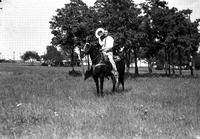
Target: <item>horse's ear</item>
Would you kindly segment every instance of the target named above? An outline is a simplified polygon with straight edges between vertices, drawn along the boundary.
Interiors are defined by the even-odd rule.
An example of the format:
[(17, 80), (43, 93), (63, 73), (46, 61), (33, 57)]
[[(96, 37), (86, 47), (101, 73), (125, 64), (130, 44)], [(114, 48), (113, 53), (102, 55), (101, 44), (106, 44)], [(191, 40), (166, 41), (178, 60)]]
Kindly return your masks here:
[(89, 45), (91, 44), (87, 43), (85, 44), (85, 48), (89, 48), (91, 46)]

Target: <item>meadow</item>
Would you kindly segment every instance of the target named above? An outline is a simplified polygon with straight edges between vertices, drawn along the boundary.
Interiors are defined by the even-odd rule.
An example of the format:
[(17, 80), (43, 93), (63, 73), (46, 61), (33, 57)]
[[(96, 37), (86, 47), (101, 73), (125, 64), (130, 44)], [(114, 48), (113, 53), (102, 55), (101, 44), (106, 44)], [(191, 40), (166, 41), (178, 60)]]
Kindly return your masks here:
[(174, 78), (157, 76), (153, 77), (141, 77), (135, 78), (131, 77), (127, 77), (125, 81), (125, 91), (120, 90), (114, 93), (111, 92), (111, 80), (106, 80), (104, 84), (104, 92), (107, 94), (103, 97), (97, 97), (95, 85), (92, 79), (84, 81), (83, 77), (77, 77), (69, 76), (68, 72), (72, 68), (62, 67), (51, 67), (29, 66), (14, 64), (0, 64), (0, 138), (3, 139), (80, 139), (200, 139), (200, 78), (194, 78), (190, 77), (184, 78)]

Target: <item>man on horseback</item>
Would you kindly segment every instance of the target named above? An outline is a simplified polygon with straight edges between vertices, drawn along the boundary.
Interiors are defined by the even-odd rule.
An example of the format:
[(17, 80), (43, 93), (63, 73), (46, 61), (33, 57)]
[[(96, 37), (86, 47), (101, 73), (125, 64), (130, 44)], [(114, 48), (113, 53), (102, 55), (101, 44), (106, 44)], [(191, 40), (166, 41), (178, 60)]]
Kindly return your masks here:
[[(112, 37), (109, 35), (107, 30), (104, 30), (104, 33), (103, 31), (99, 31), (98, 34), (100, 37), (98, 37), (99, 43), (99, 44), (103, 47), (99, 50), (102, 51), (105, 56), (108, 56), (108, 58), (113, 68), (112, 72), (114, 75), (117, 82), (118, 82), (118, 75), (119, 77), (117, 70), (115, 62), (113, 58), (113, 51), (112, 49), (114, 45), (114, 41), (113, 37)], [(104, 37), (102, 41), (101, 38), (102, 36), (103, 38)]]

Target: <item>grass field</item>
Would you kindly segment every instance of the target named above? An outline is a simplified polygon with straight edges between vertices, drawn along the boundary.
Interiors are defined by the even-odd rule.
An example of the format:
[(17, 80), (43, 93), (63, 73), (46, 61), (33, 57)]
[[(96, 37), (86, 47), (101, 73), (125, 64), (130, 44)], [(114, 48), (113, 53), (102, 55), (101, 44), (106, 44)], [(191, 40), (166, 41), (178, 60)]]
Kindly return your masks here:
[(92, 79), (84, 81), (82, 77), (73, 77), (68, 75), (70, 68), (62, 67), (63, 68), (32, 66), (25, 66), (14, 64), (0, 64), (0, 139), (19, 139), (71, 139), (200, 139), (200, 78), (179, 78), (157, 77), (149, 77), (127, 78), (125, 82), (125, 92), (118, 91), (114, 94), (110, 93), (111, 87), (111, 80), (106, 80), (104, 86), (105, 97), (97, 97), (96, 92), (95, 85)]

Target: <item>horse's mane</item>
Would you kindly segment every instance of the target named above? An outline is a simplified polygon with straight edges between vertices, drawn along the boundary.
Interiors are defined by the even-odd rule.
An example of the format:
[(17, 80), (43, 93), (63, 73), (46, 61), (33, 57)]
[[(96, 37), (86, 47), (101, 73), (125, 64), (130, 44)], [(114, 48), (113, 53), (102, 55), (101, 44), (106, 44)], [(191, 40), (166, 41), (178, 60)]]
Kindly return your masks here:
[(100, 51), (101, 46), (100, 45), (96, 43), (97, 44), (91, 44), (90, 51), (91, 56), (90, 54), (91, 57), (92, 55), (91, 59), (93, 64), (97, 64), (100, 63), (105, 62), (104, 59), (103, 53), (101, 52)]
[(97, 50), (99, 51), (101, 47), (100, 44), (96, 43), (95, 44), (94, 43), (92, 47)]
[(91, 51), (93, 51), (97, 54), (100, 54), (100, 50), (101, 46), (98, 44), (94, 44), (92, 45), (91, 46)]

